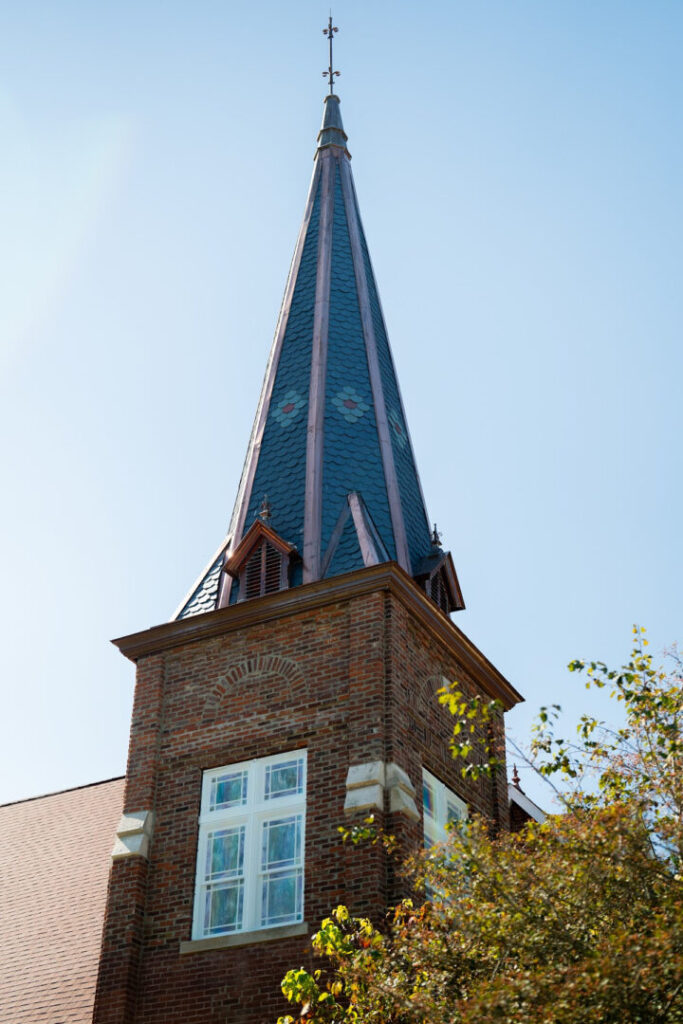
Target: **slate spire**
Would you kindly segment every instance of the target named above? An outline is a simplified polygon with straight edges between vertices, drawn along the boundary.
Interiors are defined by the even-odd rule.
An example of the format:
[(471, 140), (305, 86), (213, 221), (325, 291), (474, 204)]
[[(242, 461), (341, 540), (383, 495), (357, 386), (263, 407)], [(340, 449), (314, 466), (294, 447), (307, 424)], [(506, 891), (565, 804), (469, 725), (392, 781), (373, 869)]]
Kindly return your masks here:
[(233, 555), (259, 517), (266, 494), (270, 510), (269, 528), (297, 553), (291, 565), (290, 586), (308, 583), (385, 561), (394, 561), (426, 586), (446, 565), (444, 612), (463, 606), (450, 556), (434, 546), (406, 422), (377, 288), (360, 217), (338, 94), (326, 95), (311, 184), (267, 367), (227, 539), (177, 613), (178, 619), (234, 603), (242, 592), (232, 577)]

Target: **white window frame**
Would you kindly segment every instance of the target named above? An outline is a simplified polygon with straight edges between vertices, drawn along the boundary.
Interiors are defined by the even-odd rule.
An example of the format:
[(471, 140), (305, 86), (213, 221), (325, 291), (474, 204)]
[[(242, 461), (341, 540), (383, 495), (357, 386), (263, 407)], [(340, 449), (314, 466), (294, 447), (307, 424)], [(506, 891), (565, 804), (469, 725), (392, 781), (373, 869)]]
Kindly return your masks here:
[[(446, 826), (450, 823), (467, 820), (468, 814), (466, 803), (449, 788), (424, 767), (423, 769), (423, 804), (424, 838), (425, 846), (430, 847), (436, 843), (443, 842), (448, 838), (448, 830)], [(432, 812), (430, 815), (424, 793), (426, 788), (430, 790), (432, 797)]]
[[(276, 755), (214, 768), (203, 773), (197, 856), (192, 939), (203, 939), (292, 925), (303, 921), (304, 897), (304, 868), (307, 753), (305, 748)], [(300, 895), (295, 912), (284, 919), (275, 920), (264, 918), (263, 899), (263, 883), (269, 873), (262, 870), (262, 853), (263, 831), (267, 823), (296, 817), (300, 829), (297, 856), (287, 870), (296, 872)], [(207, 927), (205, 923), (207, 892), (221, 885), (221, 880), (207, 881), (209, 842), (212, 834), (223, 829), (241, 830), (243, 846), (242, 871), (235, 872), (234, 881), (242, 884), (242, 919), (235, 927), (215, 928)], [(302, 781), (300, 791), (266, 799), (265, 790), (267, 770), (290, 761), (302, 761)], [(244, 803), (211, 809), (212, 785), (221, 775), (246, 772), (246, 798)], [(222, 882), (227, 886), (232, 878)]]

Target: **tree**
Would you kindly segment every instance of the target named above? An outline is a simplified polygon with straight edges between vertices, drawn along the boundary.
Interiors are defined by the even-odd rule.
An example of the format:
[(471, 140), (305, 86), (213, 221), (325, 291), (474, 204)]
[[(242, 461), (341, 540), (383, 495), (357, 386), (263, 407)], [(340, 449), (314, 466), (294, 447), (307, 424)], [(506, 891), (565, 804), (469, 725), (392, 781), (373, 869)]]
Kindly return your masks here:
[[(288, 972), (282, 987), (287, 999), (300, 1007), (299, 1018), (314, 1024), (449, 1024), (623, 1022), (683, 1022), (683, 675), (676, 651), (670, 652), (670, 670), (654, 668), (643, 630), (635, 629), (632, 659), (618, 671), (597, 662), (572, 661), (569, 669), (584, 676), (588, 686), (609, 687), (610, 694), (624, 708), (623, 725), (614, 731), (587, 714), (580, 721), (575, 743), (554, 736), (558, 708), (541, 709), (531, 750), (539, 771), (559, 780), (564, 809), (541, 825), (531, 822), (521, 833), (492, 836), (486, 822), (476, 820), (451, 833), (448, 843), (414, 855), (408, 866), (417, 898), (399, 903), (382, 929), (338, 906), (313, 938), (313, 949), (323, 958), (324, 968), (312, 975), (302, 969)], [(457, 712), (463, 705), (455, 687), (440, 698)], [(351, 842), (367, 835), (368, 825), (349, 832)], [(461, 755), (466, 746), (456, 736), (455, 748)]]

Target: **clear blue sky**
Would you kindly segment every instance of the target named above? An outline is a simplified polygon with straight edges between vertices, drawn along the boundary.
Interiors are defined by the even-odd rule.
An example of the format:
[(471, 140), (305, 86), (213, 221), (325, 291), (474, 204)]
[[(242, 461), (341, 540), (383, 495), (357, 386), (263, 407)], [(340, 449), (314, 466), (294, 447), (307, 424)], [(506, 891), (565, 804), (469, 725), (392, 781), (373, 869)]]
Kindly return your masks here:
[[(430, 514), (453, 552), (468, 607), (456, 621), (528, 699), (509, 719), (513, 735), (523, 740), (537, 705), (558, 700), (574, 713), (589, 699), (564, 667), (574, 655), (617, 661), (627, 653), (632, 622), (648, 625), (654, 649), (681, 638), (681, 268), (683, 252), (682, 6), (680, 2), (500, 0), (405, 3), (339, 1), (335, 9), (342, 108), (360, 201)], [(24, 1), (0, 12), (0, 335), (2, 699), (0, 801), (103, 779), (124, 772), (134, 672), (108, 640), (166, 620), (219, 543), (227, 526), (309, 179), (324, 90), (326, 6), (309, 2), (93, 3)]]

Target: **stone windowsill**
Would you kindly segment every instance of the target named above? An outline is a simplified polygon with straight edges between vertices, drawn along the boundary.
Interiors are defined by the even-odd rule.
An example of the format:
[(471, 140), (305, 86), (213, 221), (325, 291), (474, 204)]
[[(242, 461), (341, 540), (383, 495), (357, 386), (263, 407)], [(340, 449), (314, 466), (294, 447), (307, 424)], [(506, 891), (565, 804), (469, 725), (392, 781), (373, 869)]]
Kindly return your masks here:
[(180, 954), (196, 953), (237, 947), (308, 934), (309, 928), (308, 924), (304, 922), (299, 924), (286, 925), (196, 940), (180, 942)]

